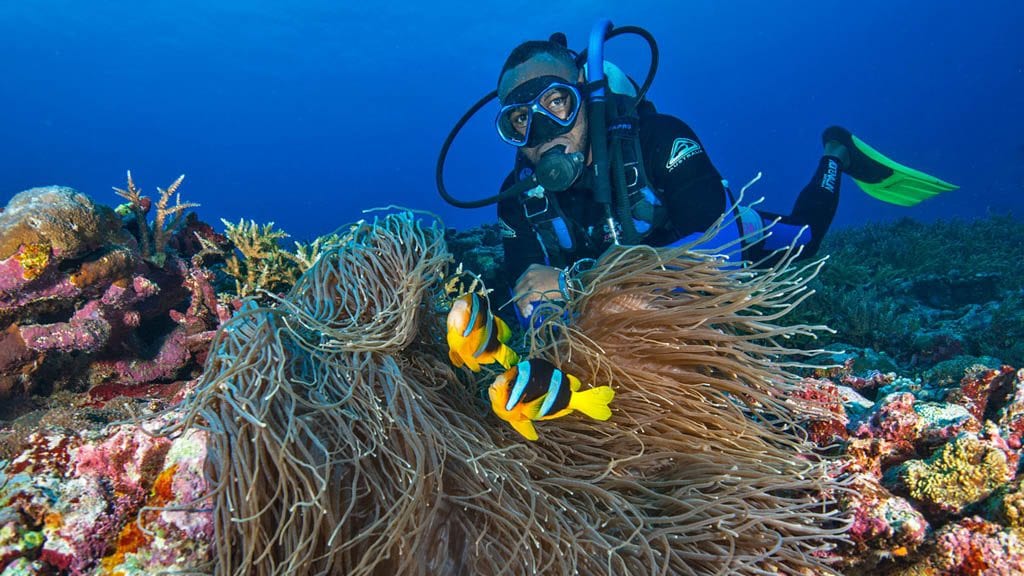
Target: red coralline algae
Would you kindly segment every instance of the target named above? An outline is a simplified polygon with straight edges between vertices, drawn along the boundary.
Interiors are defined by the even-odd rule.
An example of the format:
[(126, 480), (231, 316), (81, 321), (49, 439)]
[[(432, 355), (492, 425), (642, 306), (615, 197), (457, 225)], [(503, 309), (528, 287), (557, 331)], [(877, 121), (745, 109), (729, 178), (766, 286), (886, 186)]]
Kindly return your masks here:
[(145, 434), (138, 427), (117, 427), (110, 436), (100, 443), (82, 445), (74, 456), (76, 476), (92, 476), (106, 478), (118, 495), (140, 496), (148, 490), (162, 466), (165, 455), (171, 444), (170, 440)]
[(1020, 450), (1024, 441), (1024, 369), (1016, 372), (1012, 383), (1007, 404), (998, 412), (998, 425), (1010, 448)]
[(908, 501), (892, 494), (878, 483), (876, 479), (867, 475), (857, 475), (850, 485), (851, 490), (841, 496), (843, 507), (852, 512), (853, 520), (848, 533), (858, 551), (873, 550), (883, 551), (912, 550), (918, 547), (924, 540), (930, 525), (920, 512), (916, 511)]
[(936, 536), (936, 550), (932, 556), (934, 565), (948, 575), (965, 576), (1011, 576), (1024, 574), (1024, 544), (1018, 531), (1006, 528), (978, 517), (970, 517), (948, 526), (941, 530)]
[(979, 420), (984, 419), (986, 409), (993, 393), (1010, 385), (1015, 376), (1015, 370), (1009, 366), (1003, 366), (998, 369), (987, 369), (982, 366), (977, 366), (968, 371), (960, 383), (960, 387), (951, 391), (947, 397), (948, 402), (959, 404), (965, 407)]
[(878, 436), (893, 442), (908, 442), (912, 444), (918, 439), (926, 424), (925, 420), (914, 410), (915, 396), (909, 393), (892, 394), (884, 400), (871, 422), (872, 435)]
[[(883, 387), (892, 391), (868, 407), (863, 400), (851, 394), (843, 398), (844, 408), (853, 421), (847, 426), (849, 436), (839, 449), (837, 469), (849, 478), (848, 491), (837, 496), (851, 521), (847, 534), (851, 541), (850, 549), (838, 551), (844, 565), (855, 569), (857, 573), (884, 576), (934, 575), (939, 576), (1024, 574), (1024, 547), (1021, 543), (1024, 512), (1024, 498), (1015, 482), (1024, 436), (1024, 372), (1003, 366), (996, 370), (973, 366), (962, 380), (963, 389), (947, 395), (939, 383), (874, 374), (862, 378), (841, 371), (832, 377), (860, 390)], [(828, 397), (825, 386), (816, 386), (803, 394), (822, 400)], [(803, 424), (816, 440), (821, 423), (812, 418)], [(944, 398), (945, 402), (918, 400)]]
[[(866, 377), (862, 377), (847, 373), (841, 376), (841, 384), (848, 386), (861, 393), (868, 392), (875, 390), (893, 382), (895, 378), (895, 374), (889, 374), (873, 371)], [(853, 359), (847, 361), (847, 367), (852, 367)]]
[(846, 413), (840, 392), (837, 386), (829, 380), (819, 379), (804, 379), (799, 389), (794, 393), (794, 397), (808, 402), (822, 413), (822, 417), (810, 419), (805, 425), (811, 440), (820, 446), (825, 447), (847, 438), (846, 424), (849, 420)]
[(51, 471), (63, 476), (68, 472), (74, 450), (81, 445), (82, 441), (77, 435), (46, 435), (37, 432), (31, 435), (28, 440), (28, 448), (12, 460), (4, 470), (5, 475), (12, 475), (24, 472), (31, 474), (41, 470)]
[[(25, 568), (25, 562), (35, 558), (36, 573), (64, 572), (71, 575), (96, 573), (127, 574), (149, 574), (174, 570), (194, 571), (209, 561), (213, 527), (209, 503), (202, 500), (207, 488), (203, 474), (205, 433), (192, 431), (174, 440), (152, 436), (135, 425), (110, 427), (94, 440), (59, 434), (35, 438), (35, 444), (11, 462), (0, 490), (0, 570)], [(163, 510), (164, 506), (186, 509)]]

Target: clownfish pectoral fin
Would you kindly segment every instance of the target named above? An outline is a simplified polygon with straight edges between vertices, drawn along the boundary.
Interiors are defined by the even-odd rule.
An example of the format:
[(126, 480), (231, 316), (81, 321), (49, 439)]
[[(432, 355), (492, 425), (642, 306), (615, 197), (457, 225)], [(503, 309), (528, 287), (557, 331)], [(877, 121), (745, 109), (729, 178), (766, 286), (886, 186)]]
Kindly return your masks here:
[(602, 386), (579, 392), (574, 392), (569, 402), (569, 408), (579, 411), (593, 419), (600, 420), (608, 420), (611, 416), (611, 411), (608, 405), (614, 397), (614, 390), (609, 386)]
[(512, 427), (519, 433), (528, 440), (535, 441), (539, 438), (538, 434), (531, 420), (521, 419), (508, 420)]
[(456, 367), (461, 367), (464, 363), (460, 355), (459, 355), (453, 350), (449, 348), (449, 358), (452, 364)]
[(503, 343), (507, 343), (511, 338), (512, 334), (511, 330), (507, 324), (499, 317), (495, 316), (494, 319), (497, 326), (497, 336), (499, 341)]
[(505, 368), (508, 369), (519, 363), (519, 356), (513, 349), (503, 343), (495, 355), (495, 360)]
[(481, 368), (480, 369), (480, 364), (476, 359), (471, 356), (468, 356), (463, 358), (466, 365), (472, 372), (479, 372)]

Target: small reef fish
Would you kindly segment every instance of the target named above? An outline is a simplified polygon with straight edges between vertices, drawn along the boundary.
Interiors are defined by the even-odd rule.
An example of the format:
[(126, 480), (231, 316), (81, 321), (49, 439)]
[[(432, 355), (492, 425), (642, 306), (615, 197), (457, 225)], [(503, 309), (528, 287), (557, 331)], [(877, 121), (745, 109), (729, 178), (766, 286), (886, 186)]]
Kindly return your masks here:
[(447, 317), (447, 340), (449, 347), (449, 358), (456, 367), (467, 366), (474, 372), (478, 372), (481, 365), (497, 362), (507, 369), (520, 360), (517, 353), (506, 345), (511, 336), (511, 331), (505, 322), (491, 313), (488, 300), (475, 293), (469, 293), (456, 299)]
[(612, 414), (609, 405), (615, 394), (611, 386), (600, 386), (580, 392), (581, 382), (577, 377), (564, 373), (549, 362), (538, 358), (523, 361), (497, 377), (488, 391), (492, 409), (497, 416), (508, 423), (526, 439), (533, 441), (538, 440), (538, 434), (533, 424), (534, 421), (555, 419), (569, 414), (576, 410), (596, 420), (608, 420)]

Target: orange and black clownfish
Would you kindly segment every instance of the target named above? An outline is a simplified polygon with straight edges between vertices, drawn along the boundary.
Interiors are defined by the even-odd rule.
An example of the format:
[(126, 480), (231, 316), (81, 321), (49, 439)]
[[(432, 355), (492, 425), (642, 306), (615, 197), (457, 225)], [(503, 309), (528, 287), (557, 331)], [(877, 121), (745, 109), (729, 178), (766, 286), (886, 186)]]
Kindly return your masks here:
[(520, 360), (515, 351), (506, 345), (511, 336), (511, 330), (502, 320), (491, 313), (487, 298), (482, 298), (475, 293), (469, 293), (456, 299), (447, 317), (447, 341), (449, 345), (449, 358), (456, 367), (460, 367), (464, 364), (475, 372), (480, 371), (480, 365), (497, 362), (507, 369)]
[(508, 422), (516, 431), (529, 440), (537, 440), (538, 436), (533, 421), (555, 419), (569, 414), (576, 410), (596, 420), (608, 420), (611, 415), (609, 404), (615, 395), (611, 386), (600, 386), (580, 392), (581, 382), (577, 377), (564, 373), (546, 360), (538, 359), (524, 360), (497, 377), (488, 391), (492, 409), (499, 418)]

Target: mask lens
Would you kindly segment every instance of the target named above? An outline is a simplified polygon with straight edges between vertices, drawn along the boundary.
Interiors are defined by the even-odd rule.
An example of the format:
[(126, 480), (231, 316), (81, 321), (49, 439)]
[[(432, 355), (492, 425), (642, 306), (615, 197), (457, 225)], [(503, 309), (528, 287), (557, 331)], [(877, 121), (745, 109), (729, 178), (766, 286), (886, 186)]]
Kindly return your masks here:
[[(514, 146), (535, 146), (543, 141), (564, 133), (574, 125), (580, 106), (580, 95), (576, 88), (560, 81), (548, 81), (540, 91), (526, 96), (529, 100), (514, 99), (515, 90), (510, 98), (513, 102), (501, 108), (496, 121), (498, 131), (503, 140)], [(536, 90), (535, 86), (527, 84), (522, 87), (525, 93), (531, 88)], [(531, 131), (540, 132), (531, 138)], [(530, 82), (545, 81), (543, 77)]]
[(579, 108), (579, 104), (576, 98), (576, 92), (572, 90), (566, 85), (555, 85), (546, 90), (538, 99), (538, 103), (552, 120), (564, 125), (572, 122)]
[(519, 105), (511, 105), (502, 108), (499, 114), (497, 123), (499, 133), (503, 139), (513, 145), (520, 146), (525, 144), (529, 134), (529, 130), (532, 119), (532, 111), (529, 106)]

